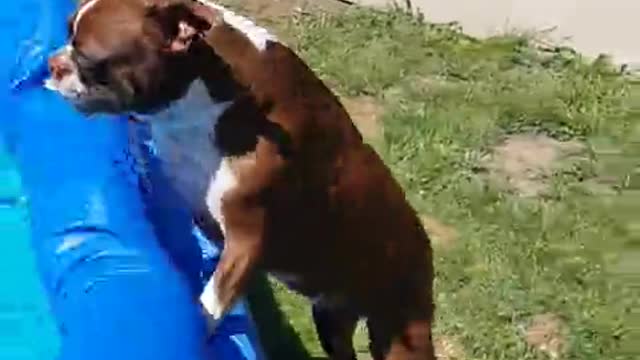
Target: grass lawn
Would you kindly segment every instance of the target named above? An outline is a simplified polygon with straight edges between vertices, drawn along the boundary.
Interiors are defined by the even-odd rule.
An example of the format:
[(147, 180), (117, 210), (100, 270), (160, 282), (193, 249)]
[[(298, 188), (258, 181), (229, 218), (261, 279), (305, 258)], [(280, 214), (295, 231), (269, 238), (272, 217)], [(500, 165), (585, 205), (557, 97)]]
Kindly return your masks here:
[[(407, 191), (408, 199), (424, 215), (425, 225), (432, 234), (436, 257), (436, 336), (441, 359), (636, 359), (640, 347), (631, 340), (638, 315), (640, 248), (640, 85), (611, 67), (604, 58), (589, 62), (568, 49), (535, 50), (529, 36), (503, 36), (480, 41), (467, 37), (452, 26), (432, 25), (398, 11), (384, 12), (357, 8), (335, 14), (313, 13), (292, 17), (279, 29), (316, 72), (357, 111), (358, 104), (367, 104), (369, 123), (362, 126), (375, 128), (370, 138)], [(250, 295), (266, 347), (273, 359), (288, 360), (322, 357), (309, 314), (309, 303), (272, 281), (258, 281)], [(366, 336), (362, 328), (356, 336), (356, 344), (365, 359)]]

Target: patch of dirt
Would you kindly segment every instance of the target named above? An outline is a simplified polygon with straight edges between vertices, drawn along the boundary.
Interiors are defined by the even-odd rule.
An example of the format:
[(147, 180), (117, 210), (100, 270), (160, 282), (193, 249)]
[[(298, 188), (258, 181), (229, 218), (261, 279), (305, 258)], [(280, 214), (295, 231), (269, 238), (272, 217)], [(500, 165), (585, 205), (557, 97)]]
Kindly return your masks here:
[(490, 180), (501, 186), (505, 186), (520, 195), (526, 197), (538, 196), (544, 194), (549, 188), (551, 175), (562, 165), (563, 161), (584, 152), (586, 146), (578, 141), (559, 141), (544, 135), (519, 134), (507, 137), (504, 141), (493, 148), (492, 152), (481, 160), (481, 167), (488, 172)]
[(224, 3), (233, 7), (242, 9), (246, 14), (258, 19), (271, 19), (291, 16), (297, 14), (319, 9), (327, 11), (337, 11), (345, 8), (346, 4), (336, 0), (225, 0)]
[(434, 343), (435, 351), (436, 355), (439, 360), (461, 360), (466, 358), (462, 345), (452, 337), (441, 336), (435, 338)]
[(342, 3), (336, 0), (220, 0), (221, 4), (238, 11), (239, 14), (246, 16), (255, 21), (257, 24), (266, 28), (275, 35), (284, 43), (295, 48), (296, 37), (287, 30), (287, 25), (290, 20), (295, 22), (298, 17), (318, 12), (329, 13), (338, 13), (344, 10), (348, 5)]
[(422, 215), (421, 218), (422, 223), (430, 238), (433, 244), (439, 247), (443, 248), (447, 248), (451, 247), (455, 243), (459, 236), (459, 235), (455, 228), (452, 227), (441, 222), (435, 218), (427, 215)]
[(566, 324), (558, 316), (548, 313), (534, 316), (525, 332), (525, 339), (528, 345), (541, 352), (546, 353), (551, 359), (558, 359), (563, 352), (566, 346)]
[(353, 121), (366, 140), (376, 140), (381, 138), (383, 134), (383, 127), (380, 119), (384, 110), (375, 98), (368, 96), (359, 96), (361, 97), (346, 98), (340, 99), (347, 111), (351, 116)]
[(262, 19), (267, 18), (271, 18), (291, 15), (308, 1), (298, 0), (228, 0), (224, 2), (241, 9), (253, 17)]

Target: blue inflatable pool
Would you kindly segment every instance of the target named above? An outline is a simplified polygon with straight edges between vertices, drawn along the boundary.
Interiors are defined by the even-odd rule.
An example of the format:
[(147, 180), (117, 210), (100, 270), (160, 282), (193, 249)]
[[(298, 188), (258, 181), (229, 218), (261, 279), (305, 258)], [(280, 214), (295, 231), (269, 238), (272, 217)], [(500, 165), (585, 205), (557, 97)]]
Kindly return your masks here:
[(62, 44), (66, 35), (66, 19), (73, 7), (74, 0), (13, 0), (0, 3), (0, 27), (4, 30), (0, 42), (0, 178), (0, 360), (7, 360), (146, 360), (263, 359), (253, 323), (244, 304), (240, 304), (224, 321), (214, 337), (207, 339), (196, 300), (206, 280), (215, 266), (219, 250), (204, 239), (193, 226), (189, 215), (172, 194), (157, 166), (145, 127), (134, 128), (123, 119), (100, 117), (85, 119), (56, 95), (42, 88), (48, 53)]

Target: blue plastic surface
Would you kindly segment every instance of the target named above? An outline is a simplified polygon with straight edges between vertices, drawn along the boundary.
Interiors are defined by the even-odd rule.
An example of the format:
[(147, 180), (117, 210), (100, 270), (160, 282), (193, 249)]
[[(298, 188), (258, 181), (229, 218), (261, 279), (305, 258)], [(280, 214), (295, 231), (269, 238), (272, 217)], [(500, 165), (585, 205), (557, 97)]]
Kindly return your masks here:
[[(146, 128), (133, 128), (123, 119), (101, 116), (85, 119), (55, 94), (43, 89), (41, 83), (46, 74), (46, 56), (65, 41), (66, 20), (74, 5), (74, 0), (11, 0), (0, 4), (0, 26), (3, 30), (0, 45), (0, 128), (18, 164), (31, 218), (31, 254), (23, 254), (24, 259), (34, 257), (40, 273), (41, 290), (46, 296), (57, 330), (50, 333), (51, 339), (41, 339), (31, 345), (44, 344), (45, 350), (31, 352), (33, 356), (0, 354), (1, 360), (36, 359), (149, 360), (262, 359), (252, 321), (243, 304), (224, 320), (215, 336), (207, 341), (197, 303), (197, 296), (216, 263), (218, 251), (193, 228), (189, 214), (177, 201), (158, 170), (157, 161), (148, 150)], [(17, 321), (28, 316), (42, 319), (46, 306), (25, 298), (24, 304), (33, 303), (32, 310), (14, 309)], [(0, 334), (11, 329), (4, 328), (8, 323), (0, 316)], [(3, 303), (4, 292), (0, 292), (0, 307)]]

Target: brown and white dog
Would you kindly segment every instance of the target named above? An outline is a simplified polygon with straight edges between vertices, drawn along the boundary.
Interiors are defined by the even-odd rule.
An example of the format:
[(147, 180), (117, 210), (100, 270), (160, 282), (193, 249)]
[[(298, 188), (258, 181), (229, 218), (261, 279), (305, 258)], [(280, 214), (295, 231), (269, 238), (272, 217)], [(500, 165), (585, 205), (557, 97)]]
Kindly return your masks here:
[(432, 256), (429, 240), (414, 210), (409, 205), (400, 186), (372, 148), (363, 139), (338, 99), (290, 49), (254, 23), (216, 4), (190, 0), (83, 0), (69, 23), (69, 44), (50, 58), (51, 77), (46, 85), (60, 93), (84, 113), (128, 113), (150, 124), (158, 152), (176, 188), (189, 203), (199, 224), (212, 238), (220, 229), (226, 239), (221, 261), (200, 299), (212, 323), (217, 323), (239, 298), (255, 269), (264, 269), (313, 301), (313, 315), (321, 344), (332, 359), (356, 359), (351, 340), (357, 320), (366, 317), (371, 337), (371, 351), (374, 359), (434, 359), (431, 332), (433, 314), (432, 293)]

